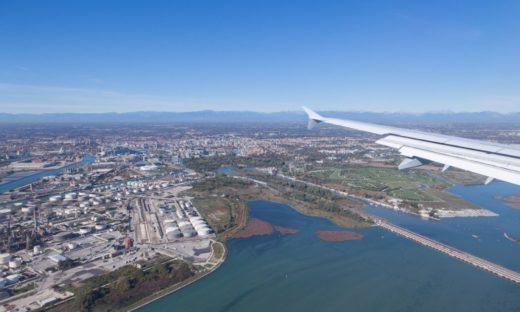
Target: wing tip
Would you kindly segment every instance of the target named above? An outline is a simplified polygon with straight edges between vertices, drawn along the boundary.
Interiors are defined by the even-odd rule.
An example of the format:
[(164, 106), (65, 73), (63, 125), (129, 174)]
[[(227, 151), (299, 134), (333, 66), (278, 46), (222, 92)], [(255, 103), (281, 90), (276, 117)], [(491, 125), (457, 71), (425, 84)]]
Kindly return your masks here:
[(310, 130), (318, 123), (322, 121), (323, 121), (323, 117), (312, 110), (304, 106), (302, 106), (303, 111), (304, 110), (308, 117), (308, 121), (307, 128)]

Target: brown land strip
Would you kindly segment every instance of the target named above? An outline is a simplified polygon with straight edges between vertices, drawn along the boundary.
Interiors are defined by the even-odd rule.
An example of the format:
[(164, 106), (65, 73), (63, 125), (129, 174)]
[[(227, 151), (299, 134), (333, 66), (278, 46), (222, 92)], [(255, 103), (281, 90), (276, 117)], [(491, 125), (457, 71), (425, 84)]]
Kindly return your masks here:
[(246, 227), (235, 235), (235, 238), (248, 238), (253, 236), (270, 235), (273, 233), (273, 227), (270, 223), (263, 221), (259, 219), (254, 218), (249, 220)]
[(520, 196), (497, 196), (496, 199), (501, 200), (507, 202), (507, 206), (512, 207), (510, 208), (520, 209)]
[(294, 234), (300, 231), (297, 229), (288, 228), (280, 226), (274, 226), (275, 231), (276, 231), (283, 235)]
[(327, 241), (340, 241), (359, 240), (363, 238), (363, 235), (354, 232), (348, 231), (327, 231), (319, 230), (315, 232), (318, 237), (322, 240)]

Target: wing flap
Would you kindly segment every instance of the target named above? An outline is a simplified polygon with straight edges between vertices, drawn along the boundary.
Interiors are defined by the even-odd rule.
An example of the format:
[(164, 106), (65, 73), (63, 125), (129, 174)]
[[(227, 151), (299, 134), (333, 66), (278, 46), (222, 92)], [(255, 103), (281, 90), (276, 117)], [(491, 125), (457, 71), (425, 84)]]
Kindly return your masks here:
[(400, 149), (399, 150), (402, 155), (412, 158), (414, 157), (427, 159), (438, 163), (480, 174), (485, 176), (519, 185), (520, 185), (520, 172), (488, 164), (451, 155), (410, 147), (405, 146)]

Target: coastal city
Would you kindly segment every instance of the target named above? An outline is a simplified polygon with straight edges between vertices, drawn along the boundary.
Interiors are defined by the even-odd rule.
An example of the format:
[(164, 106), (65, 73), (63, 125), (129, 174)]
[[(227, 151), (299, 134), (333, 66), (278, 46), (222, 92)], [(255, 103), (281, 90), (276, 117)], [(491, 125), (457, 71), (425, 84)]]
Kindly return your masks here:
[[(172, 291), (186, 280), (195, 280), (217, 269), (226, 257), (223, 242), (230, 237), (250, 237), (239, 230), (255, 232), (237, 206), (222, 204), (223, 197), (234, 197), (242, 203), (261, 187), (263, 196), (283, 196), (293, 206), (312, 210), (313, 199), (302, 192), (302, 200), (296, 188), (288, 194), (284, 183), (305, 186), (308, 192), (322, 192), (315, 204), (322, 208), (321, 200), (328, 199), (323, 216), (343, 215), (344, 219), (336, 222), (350, 226), (387, 225), (391, 231), (401, 234), (396, 227), (359, 209), (367, 204), (374, 205), (432, 220), (457, 217), (492, 217), (498, 214), (443, 192), (445, 188), (457, 183), (482, 184), (481, 177), (458, 171), (443, 173), (437, 166), (426, 166), (417, 172), (401, 172), (394, 168), (400, 157), (391, 149), (375, 145), (371, 139), (326, 127), (312, 134), (303, 127), (272, 125), (228, 129), (219, 125), (200, 127), (157, 125), (126, 126), (114, 124), (94, 132), (91, 125), (77, 126), (66, 134), (58, 127), (49, 126), (31, 134), (6, 126), (2, 130), (6, 139), (1, 145), (0, 221), (1, 311), (15, 311), (47, 309), (55, 311), (86, 304), (82, 288), (101, 276), (130, 267), (140, 271), (154, 269), (154, 265), (176, 261), (187, 265), (188, 274), (181, 279), (176, 278), (157, 289), (157, 293)], [(143, 294), (120, 307), (124, 309), (144, 303), (151, 294)], [(493, 135), (511, 131), (506, 128), (495, 131)], [(293, 233), (291, 229), (280, 228), (281, 233)], [(420, 190), (413, 190), (418, 183), (422, 185)]]
[(316, 312), (354, 311), (359, 312), (520, 312), (520, 1), (449, 1), (261, 0), (131, 1), (1, 0), (0, 9), (0, 312)]

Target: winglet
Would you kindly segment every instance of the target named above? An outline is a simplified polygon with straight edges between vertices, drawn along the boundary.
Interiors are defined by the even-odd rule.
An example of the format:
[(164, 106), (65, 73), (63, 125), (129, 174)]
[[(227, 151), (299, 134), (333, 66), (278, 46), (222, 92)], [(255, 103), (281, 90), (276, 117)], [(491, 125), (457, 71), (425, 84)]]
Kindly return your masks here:
[(323, 117), (312, 110), (304, 106), (302, 108), (306, 113), (308, 116), (308, 126), (307, 126), (309, 130), (313, 128), (316, 124), (323, 121), (324, 119), (324, 117)]

